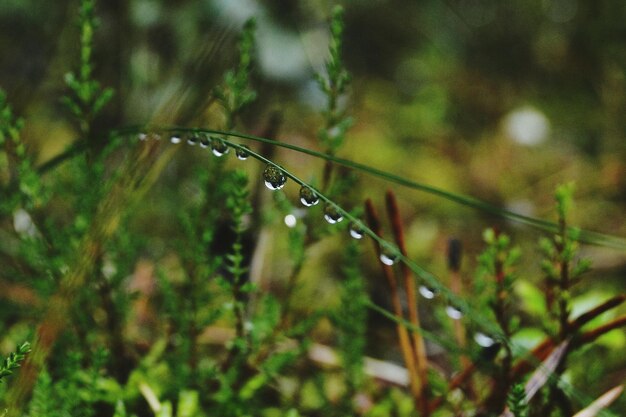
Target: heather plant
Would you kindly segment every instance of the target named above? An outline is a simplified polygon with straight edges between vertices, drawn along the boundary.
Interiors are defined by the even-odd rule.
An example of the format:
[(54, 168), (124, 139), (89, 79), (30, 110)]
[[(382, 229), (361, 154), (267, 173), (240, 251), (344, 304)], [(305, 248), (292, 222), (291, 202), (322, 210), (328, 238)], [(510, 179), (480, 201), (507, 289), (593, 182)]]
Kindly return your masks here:
[[(206, 128), (202, 117), (186, 126), (165, 126), (152, 119), (133, 126), (112, 126), (105, 135), (92, 129), (114, 94), (95, 79), (93, 49), (97, 10), (95, 0), (80, 0), (79, 18), (80, 69), (65, 76), (68, 92), (62, 99), (77, 125), (77, 141), (53, 160), (37, 165), (20, 135), (25, 122), (15, 115), (4, 94), (0, 95), (0, 132), (2, 183), (0, 194), (0, 223), (10, 242), (3, 246), (2, 285), (14, 292), (18, 310), (2, 309), (2, 344), (17, 337), (29, 339), (6, 357), (0, 371), (6, 415), (53, 416), (334, 416), (445, 416), (456, 415), (549, 416), (618, 415), (610, 408), (622, 389), (619, 385), (596, 401), (575, 383), (577, 364), (598, 338), (624, 326), (626, 318), (600, 316), (617, 310), (626, 297), (619, 293), (575, 315), (576, 286), (591, 264), (578, 253), (580, 242), (625, 250), (624, 239), (574, 228), (568, 221), (573, 201), (573, 186), (560, 186), (555, 193), (557, 222), (521, 215), (472, 197), (454, 193), (338, 156), (349, 139), (351, 77), (344, 64), (344, 11), (339, 5), (330, 12), (328, 58), (316, 81), (325, 99), (317, 135), (321, 152), (248, 132), (246, 113), (259, 97), (254, 85), (256, 19), (247, 20), (240, 33), (235, 64), (209, 93), (213, 124)], [(459, 239), (449, 240), (446, 269), (436, 275), (412, 257), (401, 210), (405, 211), (399, 191), (390, 190), (384, 195), (389, 231), (372, 194), (362, 206), (358, 191), (376, 193), (360, 181), (360, 175), (376, 177), (404, 189), (415, 190), (550, 234), (537, 245), (543, 259), (519, 249), (501, 227), (484, 230), (484, 249), (473, 264)], [(321, 172), (302, 172), (278, 150), (310, 156), (324, 162)], [(539, 263), (544, 279), (526, 280), (522, 262)], [(270, 247), (281, 260), (279, 271), (263, 268)], [(328, 242), (325, 265), (315, 268), (313, 253)], [(374, 346), (374, 327), (386, 334), (385, 347)], [(529, 346), (522, 334), (535, 329), (535, 342)], [(395, 353), (394, 359), (375, 360), (387, 350)], [(270, 230), (281, 236), (268, 245)], [(375, 268), (365, 261), (374, 252)]]

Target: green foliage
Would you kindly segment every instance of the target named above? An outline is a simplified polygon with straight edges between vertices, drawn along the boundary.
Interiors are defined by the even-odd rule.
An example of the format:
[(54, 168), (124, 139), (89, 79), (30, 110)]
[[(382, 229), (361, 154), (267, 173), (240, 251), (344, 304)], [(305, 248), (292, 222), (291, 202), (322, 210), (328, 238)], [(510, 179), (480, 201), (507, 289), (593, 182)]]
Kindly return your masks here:
[(341, 353), (345, 374), (346, 391), (344, 397), (346, 405), (346, 413), (354, 412), (352, 402), (355, 395), (362, 389), (365, 380), (364, 369), (364, 359), (366, 343), (367, 303), (368, 298), (362, 275), (357, 261), (360, 257), (359, 246), (354, 242), (350, 242), (345, 251), (343, 265), (343, 275), (340, 284), (340, 305), (334, 317), (339, 334), (338, 347)]
[(2, 382), (2, 379), (8, 376), (13, 374), (16, 369), (20, 367), (20, 363), (25, 359), (27, 353), (31, 351), (30, 343), (25, 342), (17, 347), (16, 351), (10, 353), (4, 360), (2, 364), (0, 364), (0, 382)]
[(510, 410), (514, 417), (528, 417), (528, 407), (526, 404), (526, 395), (524, 387), (522, 384), (515, 384), (511, 389), (508, 395), (507, 404)]
[[(571, 184), (556, 189), (558, 223), (518, 215), (468, 196), (449, 192), (336, 156), (352, 123), (345, 103), (351, 80), (342, 58), (344, 23), (342, 7), (334, 7), (331, 18), (329, 55), (324, 73), (315, 76), (327, 100), (318, 137), (325, 153), (233, 131), (246, 107), (256, 99), (252, 76), (256, 23), (248, 19), (240, 37), (237, 62), (213, 93), (223, 110), (223, 130), (149, 126), (112, 131), (107, 146), (91, 149), (79, 146), (58, 158), (65, 163), (36, 168), (20, 133), (23, 125), (0, 92), (0, 132), (2, 185), (0, 202), (1, 284), (12, 290), (2, 316), (3, 345), (60, 311), (66, 320), (53, 325), (50, 346), (42, 348), (42, 363), (30, 400), (11, 412), (35, 416), (229, 416), (415, 415), (416, 403), (410, 392), (381, 374), (375, 379), (366, 374), (366, 353), (395, 363), (394, 341), (386, 333), (391, 323), (422, 334), (441, 365), (431, 367), (428, 382), (434, 416), (470, 414), (484, 408), (498, 416), (507, 403), (515, 417), (534, 416), (520, 382), (526, 375), (514, 367), (530, 356), (512, 340), (524, 331), (533, 330), (548, 310), (557, 323), (550, 341), (577, 340), (571, 326), (571, 287), (589, 267), (589, 261), (578, 260), (578, 238), (618, 247), (624, 241), (571, 228), (566, 220), (574, 198)], [(513, 294), (523, 260), (508, 235), (487, 228), (483, 236), (487, 249), (479, 256), (472, 291), (452, 292), (426, 266), (436, 268), (436, 261), (424, 260), (419, 264), (401, 253), (397, 246), (377, 235), (359, 219), (360, 185), (348, 168), (493, 214), (555, 232), (551, 238), (542, 240), (548, 309), (530, 309)], [(429, 285), (442, 296), (419, 306), (428, 313), (420, 329), (377, 304), (388, 297), (380, 288), (376, 262), (362, 245), (341, 234), (349, 222), (356, 222), (377, 247), (407, 265), (408, 285)], [(62, 99), (79, 122), (83, 141), (93, 140), (92, 123), (113, 94), (94, 79), (93, 47), (97, 25), (95, 0), (80, 1), (80, 66), (65, 78), (71, 94)], [(262, 142), (262, 149), (245, 151), (253, 162), (235, 169), (229, 160), (186, 149), (169, 162), (174, 145), (160, 145), (157, 139), (170, 132), (188, 140), (190, 150), (212, 145), (214, 155), (225, 155), (229, 149), (244, 150), (231, 137)], [(301, 152), (327, 161), (320, 178), (304, 181), (267, 149), (274, 147)], [(537, 410), (569, 416), (562, 387), (569, 383), (560, 376), (570, 369), (574, 381), (580, 372), (563, 361)], [(273, 193), (273, 206), (264, 206), (262, 180), (298, 185), (322, 203), (318, 207), (300, 208), (288, 187)], [(469, 333), (458, 340), (451, 335), (449, 319), (438, 321), (446, 305), (460, 306), (464, 316), (455, 328)], [(30, 348), (26, 342), (6, 358), (0, 369), (0, 381), (15, 371)], [(468, 343), (479, 332), (503, 349), (477, 348)], [(14, 224), (16, 215), (28, 216), (33, 233), (21, 233)], [(465, 382), (450, 387), (451, 371), (469, 372)], [(280, 221), (287, 213), (297, 219), (295, 227), (284, 229)], [(406, 234), (411, 246), (422, 237), (420, 227)], [(591, 398), (572, 389), (571, 396), (585, 406)], [(159, 177), (159, 182), (148, 195), (140, 192)], [(456, 369), (462, 358), (468, 361), (466, 369)], [(338, 221), (324, 224), (324, 213)], [(606, 368), (601, 362), (595, 371), (599, 376)], [(400, 274), (389, 264), (389, 275)], [(534, 289), (533, 276), (524, 277)], [(375, 192), (368, 182), (365, 193)], [(310, 282), (317, 289), (305, 291)]]
[(342, 51), (344, 24), (343, 17), (344, 12), (342, 6), (335, 6), (332, 11), (330, 27), (330, 36), (329, 57), (325, 67), (325, 73), (316, 75), (318, 85), (327, 97), (327, 106), (324, 113), (325, 125), (319, 132), (318, 136), (321, 142), (325, 147), (327, 153), (333, 155), (344, 142), (346, 133), (353, 123), (352, 119), (348, 117), (340, 101), (347, 92), (351, 77), (344, 66), (342, 58)]
[(107, 398), (106, 392), (103, 388), (103, 381), (101, 371), (107, 361), (107, 354), (101, 350), (96, 351), (88, 367), (83, 367), (83, 359), (80, 353), (76, 352), (68, 354), (64, 359), (63, 367), (54, 379), (48, 370), (44, 369), (39, 375), (33, 393), (33, 397), (29, 405), (28, 415), (33, 417), (38, 416), (60, 417), (70, 415), (84, 417), (92, 417), (95, 413), (97, 404)]
[(226, 72), (223, 82), (223, 85), (215, 88), (213, 93), (224, 109), (226, 117), (226, 129), (231, 130), (235, 127), (236, 119), (244, 108), (256, 99), (256, 91), (252, 88), (250, 79), (253, 62), (253, 50), (255, 39), (256, 23), (255, 19), (251, 18), (245, 23), (238, 46), (239, 52), (238, 62), (235, 68)]
[[(0, 149), (4, 151), (6, 164), (0, 163), (0, 171), (3, 177), (7, 178), (7, 188), (3, 188), (0, 200), (0, 213), (10, 213), (20, 206), (29, 209), (39, 206), (44, 203), (47, 197), (42, 185), (40, 177), (34, 168), (31, 158), (28, 154), (26, 145), (21, 138), (20, 132), (24, 124), (23, 119), (14, 114), (4, 91), (0, 88)], [(13, 187), (18, 189), (19, 193), (5, 193)]]
[(565, 338), (568, 334), (568, 322), (571, 311), (572, 286), (579, 282), (581, 275), (588, 271), (592, 265), (589, 259), (577, 259), (579, 232), (575, 229), (569, 229), (567, 220), (572, 204), (574, 189), (574, 184), (570, 184), (558, 186), (555, 197), (559, 228), (558, 232), (549, 239), (545, 238), (541, 239), (539, 244), (544, 256), (541, 264), (545, 277), (547, 292), (546, 302), (551, 314), (559, 321), (559, 338)]
[(61, 98), (63, 102), (80, 123), (82, 133), (87, 134), (89, 130), (89, 124), (108, 102), (112, 99), (114, 92), (112, 88), (102, 88), (99, 82), (93, 79), (93, 73), (94, 69), (92, 59), (94, 38), (94, 34), (98, 24), (95, 15), (96, 0), (80, 0), (78, 24), (80, 32), (80, 63), (78, 73), (70, 72), (65, 75), (65, 81), (72, 94)]

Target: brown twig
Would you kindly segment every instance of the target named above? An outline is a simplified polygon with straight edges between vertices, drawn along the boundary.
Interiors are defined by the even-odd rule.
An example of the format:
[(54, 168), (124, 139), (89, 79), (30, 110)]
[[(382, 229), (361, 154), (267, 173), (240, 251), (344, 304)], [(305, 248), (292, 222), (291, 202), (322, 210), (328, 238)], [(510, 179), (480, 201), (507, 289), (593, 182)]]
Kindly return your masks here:
[[(428, 364), (425, 344), (421, 333), (417, 332), (412, 332), (412, 349), (415, 359), (421, 393), (418, 400), (423, 417), (428, 417), (429, 413), (427, 398), (428, 398), (427, 369)], [(387, 209), (395, 240), (402, 255), (406, 257), (407, 253), (402, 222), (395, 196), (391, 190), (388, 190), (386, 194), (386, 201)], [(401, 267), (406, 294), (409, 313), (409, 321), (417, 328), (421, 328), (418, 310), (418, 304), (415, 286), (413, 281), (412, 272), (405, 263), (401, 263)]]
[[(411, 341), (407, 329), (399, 323), (396, 326), (403, 357), (408, 371), (411, 391), (416, 401), (421, 397), (421, 390), (414, 353), (411, 345)], [(392, 268), (388, 265), (383, 264), (382, 267), (383, 272), (390, 288), (392, 306), (394, 313), (398, 318), (403, 319), (402, 305), (400, 299), (397, 282)], [(371, 230), (378, 236), (382, 237), (382, 231), (378, 215), (371, 200), (367, 198), (365, 205), (368, 223)], [(381, 248), (374, 239), (373, 241), (378, 257), (381, 253)], [(419, 405), (418, 401), (415, 405)]]
[[(574, 320), (569, 323), (568, 327), (572, 333), (579, 331), (584, 325), (605, 312), (610, 310), (622, 304), (626, 299), (626, 295), (622, 294), (613, 297), (579, 316)], [(515, 365), (512, 371), (512, 380), (515, 380), (530, 371), (534, 367), (533, 363), (537, 360), (542, 361), (550, 354), (555, 345), (555, 341), (548, 337), (532, 350), (531, 355), (534, 359), (530, 359), (522, 360)]]
[(617, 329), (621, 327), (626, 326), (626, 316), (621, 316), (604, 325), (598, 327), (582, 334), (574, 340), (573, 347), (579, 347), (583, 345), (594, 341), (601, 336), (613, 330)]
[[(461, 296), (463, 290), (463, 286), (460, 271), (461, 249), (460, 241), (456, 239), (450, 239), (448, 247), (448, 268), (450, 275), (450, 287), (452, 292), (457, 296)], [(460, 348), (463, 349), (466, 347), (466, 330), (461, 320), (453, 320), (454, 332), (455, 338)], [(466, 368), (470, 365), (471, 361), (466, 355), (462, 355), (460, 359), (461, 365), (462, 368)]]

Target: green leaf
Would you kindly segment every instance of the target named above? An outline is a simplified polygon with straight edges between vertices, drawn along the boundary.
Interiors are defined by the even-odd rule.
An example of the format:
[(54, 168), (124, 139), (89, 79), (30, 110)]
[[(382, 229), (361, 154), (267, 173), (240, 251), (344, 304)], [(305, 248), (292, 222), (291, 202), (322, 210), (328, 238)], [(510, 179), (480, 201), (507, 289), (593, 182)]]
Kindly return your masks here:
[(536, 317), (544, 317), (547, 315), (547, 311), (545, 303), (545, 296), (543, 292), (527, 280), (519, 279), (514, 283), (514, 290), (520, 300), (521, 300), (523, 309), (530, 314)]

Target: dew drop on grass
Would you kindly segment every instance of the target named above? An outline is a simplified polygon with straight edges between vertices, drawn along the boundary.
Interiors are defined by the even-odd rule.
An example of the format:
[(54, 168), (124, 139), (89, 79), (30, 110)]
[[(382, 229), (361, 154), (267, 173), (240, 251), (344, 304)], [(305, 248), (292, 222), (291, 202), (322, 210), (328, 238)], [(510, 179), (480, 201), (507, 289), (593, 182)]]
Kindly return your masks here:
[(211, 143), (211, 148), (212, 152), (215, 156), (220, 157), (227, 154), (228, 153), (230, 148), (220, 139), (218, 138), (212, 138)]
[(364, 230), (355, 222), (351, 222), (349, 229), (349, 232), (351, 237), (358, 240), (363, 238), (364, 234)]
[(194, 136), (190, 136), (187, 140), (187, 143), (191, 146), (195, 146), (199, 141), (198, 137)]
[(248, 150), (247, 152), (248, 147), (244, 145), (240, 145), (240, 147), (236, 148), (235, 152), (236, 152), (237, 159), (242, 160), (242, 161), (247, 159), (249, 156)]
[(436, 295), (437, 293), (435, 289), (424, 285), (420, 285), (418, 291), (419, 289), (419, 292), (422, 296), (423, 297), (427, 299), (433, 299)]
[(454, 306), (450, 305), (449, 304), (446, 308), (446, 313), (451, 319), (456, 320), (460, 320), (463, 316), (463, 315), (462, 311), (458, 308)]
[(199, 142), (200, 146), (200, 147), (205, 149), (209, 147), (210, 145), (210, 141), (208, 137), (202, 137)]
[(337, 207), (331, 204), (326, 204), (325, 208), (324, 209), (324, 217), (327, 222), (331, 224), (335, 224), (340, 222), (344, 219), (342, 215), (337, 208)]
[(281, 169), (274, 165), (268, 164), (264, 170), (263, 173), (264, 182), (268, 189), (273, 190), (278, 190), (284, 187), (287, 179)]
[(389, 266), (394, 265), (397, 261), (397, 257), (393, 254), (390, 253), (386, 251), (382, 251), (379, 257), (380, 261), (384, 264)]
[(173, 144), (177, 144), (181, 143), (181, 137), (177, 135), (172, 135), (170, 138), (170, 142)]
[(316, 193), (310, 187), (306, 186), (301, 186), (299, 193), (301, 203), (305, 206), (308, 207), (314, 206), (318, 204), (320, 200)]
[(475, 339), (476, 343), (482, 347), (488, 348), (494, 345), (495, 344), (495, 340), (491, 337), (486, 334), (481, 332), (477, 332), (474, 336), (474, 341)]

